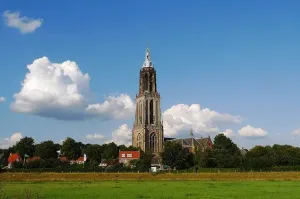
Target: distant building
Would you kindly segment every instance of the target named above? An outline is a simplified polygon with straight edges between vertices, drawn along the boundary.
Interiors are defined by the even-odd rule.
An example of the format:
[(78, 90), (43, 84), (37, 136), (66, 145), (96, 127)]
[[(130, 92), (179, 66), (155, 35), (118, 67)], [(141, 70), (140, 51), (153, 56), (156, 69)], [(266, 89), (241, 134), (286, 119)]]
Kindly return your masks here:
[(120, 151), (119, 154), (119, 163), (124, 163), (122, 164), (129, 165), (130, 163), (130, 161), (135, 160), (140, 158), (140, 151)]
[(70, 161), (66, 158), (68, 157), (61, 156), (57, 158), (62, 162), (67, 162)]
[(8, 158), (8, 168), (12, 168), (14, 162), (21, 162), (22, 160), (22, 159), (19, 155), (18, 153), (10, 153), (10, 156)]
[(36, 156), (32, 156), (34, 157), (30, 157), (26, 159), (27, 164), (28, 162), (32, 162), (35, 161), (40, 160), (40, 157)]
[(70, 164), (84, 164), (85, 160), (84, 162), (84, 157), (82, 157), (84, 156), (80, 157), (76, 160), (72, 160), (71, 159)]
[(104, 160), (106, 159), (102, 160), (100, 164), (98, 165), (101, 167), (108, 167), (116, 165), (119, 163), (118, 159)]
[(156, 71), (150, 57), (150, 50), (147, 48), (146, 52), (144, 64), (140, 70), (139, 85), (139, 91), (136, 97), (136, 104), (135, 121), (133, 126), (132, 137), (132, 145), (144, 151), (148, 151), (158, 156), (159, 156), (159, 153), (163, 151), (164, 138), (163, 129), (163, 124), (161, 118), (161, 109), (160, 102), (161, 98), (157, 86), (156, 75)]
[(205, 138), (187, 138), (173, 139), (167, 140), (171, 142), (180, 144), (183, 148), (188, 150), (190, 152), (195, 153), (197, 149), (198, 150), (203, 151), (206, 149), (211, 149), (213, 148), (213, 144), (211, 138), (209, 137)]

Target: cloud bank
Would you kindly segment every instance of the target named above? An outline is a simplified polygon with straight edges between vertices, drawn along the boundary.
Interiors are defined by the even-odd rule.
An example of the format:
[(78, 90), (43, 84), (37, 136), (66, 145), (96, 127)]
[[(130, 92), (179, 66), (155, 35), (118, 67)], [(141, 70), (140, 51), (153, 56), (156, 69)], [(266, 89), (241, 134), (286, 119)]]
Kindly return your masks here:
[(0, 103), (5, 102), (7, 100), (3, 97), (0, 97)]
[(4, 11), (3, 16), (5, 23), (8, 27), (19, 29), (20, 32), (24, 34), (33, 32), (42, 25), (43, 21), (42, 19), (34, 19), (24, 16), (20, 17), (20, 12), (12, 12), (8, 10), (6, 11)]
[(128, 125), (127, 124), (123, 124), (117, 129), (113, 132), (112, 133), (112, 140), (107, 141), (106, 143), (109, 143), (113, 142), (118, 145), (123, 145), (128, 146), (132, 145), (132, 129), (128, 127)]
[(33, 61), (33, 63), (27, 66), (28, 72), (24, 79), (19, 93), (14, 94), (14, 100), (11, 105), (11, 109), (16, 112), (25, 113), (62, 120), (81, 120), (99, 117), (100, 120), (123, 119), (128, 118), (133, 116), (135, 105), (129, 96), (125, 94), (121, 94), (118, 96), (111, 96), (106, 98), (104, 102), (91, 104), (89, 103), (90, 97), (90, 90), (89, 86), (90, 80), (90, 75), (82, 73), (78, 65), (74, 62), (69, 60), (62, 63), (52, 63), (46, 56)]
[(221, 132), (220, 128), (225, 125), (238, 123), (241, 122), (241, 118), (239, 116), (235, 116), (225, 113), (221, 113), (211, 110), (207, 108), (203, 109), (200, 108), (200, 104), (195, 104), (189, 105), (183, 104), (179, 104), (173, 106), (165, 111), (164, 111), (163, 115), (165, 135), (167, 137), (174, 137), (178, 136), (180, 132), (186, 132), (188, 137), (188, 131), (192, 128), (196, 134), (207, 135), (214, 135)]
[(91, 140), (103, 140), (104, 138), (105, 137), (101, 134), (95, 134), (97, 133), (93, 134), (88, 134), (86, 137), (86, 139)]
[(256, 128), (249, 125), (248, 125), (244, 127), (239, 130), (239, 135), (246, 138), (255, 139), (266, 137), (268, 134), (269, 133), (265, 130), (261, 128)]
[(0, 140), (0, 149), (6, 149), (12, 146), (21, 139), (23, 138), (22, 134), (17, 132), (18, 133), (14, 133), (11, 137), (7, 138), (5, 138), (2, 140)]

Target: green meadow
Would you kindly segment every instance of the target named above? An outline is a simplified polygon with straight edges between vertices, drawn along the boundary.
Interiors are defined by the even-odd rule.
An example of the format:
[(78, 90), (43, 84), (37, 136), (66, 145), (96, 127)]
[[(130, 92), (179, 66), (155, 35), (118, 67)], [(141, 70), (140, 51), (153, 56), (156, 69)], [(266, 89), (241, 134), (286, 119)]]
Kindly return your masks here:
[(81, 199), (85, 198), (122, 199), (173, 199), (178, 198), (197, 199), (201, 198), (214, 199), (233, 199), (231, 198), (240, 199), (238, 198), (248, 199), (286, 198), (286, 199), (299, 198), (300, 194), (300, 181), (87, 181), (85, 182), (11, 182), (2, 184), (1, 189), (1, 198), (8, 198), (64, 198)]

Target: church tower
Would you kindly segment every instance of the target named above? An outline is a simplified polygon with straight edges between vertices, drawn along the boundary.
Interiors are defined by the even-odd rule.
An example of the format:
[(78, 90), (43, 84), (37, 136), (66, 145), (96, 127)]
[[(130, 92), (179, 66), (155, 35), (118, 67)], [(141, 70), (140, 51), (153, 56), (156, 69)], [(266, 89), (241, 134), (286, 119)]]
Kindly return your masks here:
[(151, 152), (155, 154), (158, 154), (163, 151), (163, 141), (164, 143), (163, 127), (161, 119), (160, 99), (160, 95), (157, 90), (156, 77), (156, 72), (153, 65), (151, 61), (150, 52), (149, 48), (146, 51), (145, 60), (142, 67), (140, 71), (139, 86), (139, 92), (136, 96), (136, 108), (135, 119), (132, 136), (132, 146), (141, 148), (144, 151)]

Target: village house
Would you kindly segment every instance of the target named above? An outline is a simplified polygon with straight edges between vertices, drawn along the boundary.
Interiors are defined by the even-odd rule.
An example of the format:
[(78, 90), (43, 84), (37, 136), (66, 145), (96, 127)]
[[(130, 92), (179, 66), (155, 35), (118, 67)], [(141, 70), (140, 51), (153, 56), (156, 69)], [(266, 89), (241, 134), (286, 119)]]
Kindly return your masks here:
[(10, 153), (9, 157), (8, 158), (8, 168), (12, 168), (14, 162), (22, 162), (22, 158), (20, 157), (18, 153)]
[(136, 160), (140, 158), (140, 151), (119, 151), (119, 163), (123, 163), (125, 165), (130, 165), (130, 163), (132, 160)]

